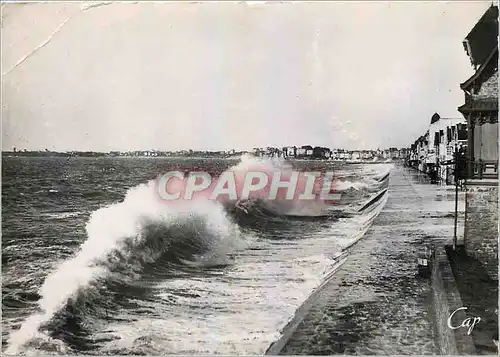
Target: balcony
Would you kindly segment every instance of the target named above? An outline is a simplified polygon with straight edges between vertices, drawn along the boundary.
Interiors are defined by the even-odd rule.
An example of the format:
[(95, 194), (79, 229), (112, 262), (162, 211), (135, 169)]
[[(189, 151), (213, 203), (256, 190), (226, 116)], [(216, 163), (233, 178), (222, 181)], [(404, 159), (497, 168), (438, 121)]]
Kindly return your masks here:
[(498, 179), (498, 161), (492, 160), (481, 160), (477, 161), (469, 161), (469, 172), (472, 179)]
[(429, 153), (425, 159), (425, 163), (428, 164), (437, 164), (437, 158), (435, 154), (433, 154)]

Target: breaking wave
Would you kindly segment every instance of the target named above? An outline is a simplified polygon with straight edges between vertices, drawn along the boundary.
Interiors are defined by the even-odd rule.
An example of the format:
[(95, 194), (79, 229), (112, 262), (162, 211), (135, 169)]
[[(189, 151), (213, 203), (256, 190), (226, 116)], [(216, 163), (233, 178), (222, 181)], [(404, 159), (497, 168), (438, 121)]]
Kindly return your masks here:
[(43, 341), (52, 341), (48, 334), (41, 332), (55, 316), (68, 309), (72, 309), (78, 301), (102, 292), (102, 285), (125, 284), (139, 278), (150, 265), (167, 270), (183, 265), (183, 260), (194, 261), (208, 259), (225, 259), (226, 253), (243, 243), (238, 227), (230, 221), (222, 207), (215, 202), (204, 200), (183, 202), (172, 207), (157, 199), (154, 181), (130, 189), (122, 202), (105, 207), (93, 212), (86, 226), (87, 238), (73, 258), (64, 262), (47, 277), (39, 292), (41, 297), (38, 303), (41, 312), (27, 318), (19, 329), (10, 336), (6, 353), (11, 354), (19, 354), (23, 345), (34, 338)]
[[(279, 215), (304, 216), (319, 216), (324, 213), (325, 204), (316, 200), (308, 202), (303, 201), (252, 199), (246, 202), (217, 202), (200, 197), (194, 200), (179, 200), (168, 203), (159, 199), (155, 180), (128, 190), (123, 201), (98, 209), (92, 213), (86, 226), (87, 238), (73, 258), (65, 261), (49, 274), (39, 291), (40, 298), (38, 302), (39, 312), (28, 317), (15, 332), (9, 336), (6, 353), (11, 354), (27, 353), (22, 346), (44, 345), (44, 350), (67, 352), (65, 343), (84, 333), (81, 327), (90, 322), (80, 323), (88, 315), (107, 314), (108, 305), (114, 304), (113, 295), (118, 295), (121, 287), (130, 288), (130, 284), (145, 275), (166, 274), (183, 268), (227, 264), (230, 252), (245, 246), (246, 242), (234, 217), (235, 212), (249, 214), (264, 211)], [(249, 170), (290, 172), (292, 168), (278, 160), (262, 160), (244, 156), (239, 164), (230, 169), (240, 177)]]
[[(275, 214), (273, 215), (296, 217), (321, 217), (329, 214), (329, 204), (332, 204), (320, 198), (320, 193), (322, 186), (324, 177), (320, 177), (314, 184), (313, 191), (314, 199), (308, 200), (299, 200), (299, 194), (306, 191), (307, 181), (307, 177), (300, 172), (297, 182), (294, 199), (285, 199), (285, 195), (284, 191), (278, 190), (278, 194), (277, 199), (269, 200), (269, 186), (254, 193), (253, 198), (245, 201), (230, 202), (229, 204), (249, 214), (256, 213)], [(244, 180), (244, 173), (252, 171), (264, 172), (270, 177), (272, 177), (272, 173), (277, 171), (281, 172), (283, 181), (289, 179), (294, 169), (291, 164), (280, 158), (263, 159), (254, 157), (249, 155), (243, 155), (240, 163), (231, 169), (236, 175), (236, 186), (242, 187)]]
[[(267, 199), (268, 191), (264, 189), (251, 199), (243, 201), (214, 201), (202, 196), (192, 200), (163, 201), (159, 198), (156, 180), (129, 189), (122, 201), (96, 210), (91, 214), (86, 226), (87, 238), (72, 258), (63, 262), (48, 275), (39, 291), (38, 312), (30, 316), (9, 336), (5, 353), (10, 354), (30, 353), (30, 346), (38, 351), (42, 345), (45, 352), (69, 353), (73, 344), (78, 344), (78, 352), (86, 348), (82, 346), (94, 320), (101, 318), (110, 318), (107, 311), (113, 311), (123, 302), (119, 299), (123, 292), (137, 290), (137, 294), (147, 294), (148, 285), (169, 276), (186, 270), (231, 264), (231, 256), (233, 252), (246, 246), (250, 238), (243, 229), (245, 224), (258, 221), (252, 218), (259, 215), (317, 219), (334, 215), (326, 202), (319, 199), (303, 200)], [(283, 160), (275, 159), (258, 159), (243, 155), (239, 164), (229, 169), (235, 173), (237, 184), (242, 185), (245, 172), (251, 171), (292, 173), (292, 167)], [(362, 182), (338, 181), (335, 190), (365, 189), (369, 184)], [(305, 181), (301, 176), (298, 187), (305, 186)], [(59, 218), (72, 218), (69, 214)]]

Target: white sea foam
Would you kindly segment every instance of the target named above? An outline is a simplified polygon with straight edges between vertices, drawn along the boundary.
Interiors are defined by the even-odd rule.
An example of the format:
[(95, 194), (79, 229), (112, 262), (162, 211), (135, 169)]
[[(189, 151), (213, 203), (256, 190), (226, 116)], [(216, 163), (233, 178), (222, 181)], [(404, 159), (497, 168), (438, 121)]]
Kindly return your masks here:
[(358, 190), (369, 188), (371, 186), (367, 183), (362, 181), (358, 181), (352, 182), (348, 180), (339, 180), (334, 182), (334, 189), (337, 191), (344, 191), (349, 189), (353, 189)]
[[(79, 291), (86, 288), (90, 283), (98, 278), (105, 277), (111, 273), (107, 265), (103, 263), (107, 255), (116, 250), (120, 250), (125, 242), (139, 244), (144, 237), (142, 233), (147, 226), (152, 223), (168, 226), (180, 221), (200, 217), (204, 219), (206, 229), (215, 237), (231, 239), (237, 235), (237, 229), (226, 217), (224, 212), (218, 204), (209, 200), (193, 201), (186, 201), (172, 207), (157, 199), (155, 188), (154, 181), (129, 189), (123, 202), (110, 205), (93, 212), (86, 226), (87, 238), (73, 258), (65, 261), (47, 277), (39, 292), (41, 298), (38, 303), (42, 313), (30, 316), (22, 323), (21, 327), (9, 336), (6, 354), (18, 354), (24, 344), (34, 338), (47, 340), (47, 336), (39, 332), (39, 328), (53, 317), (55, 313), (64, 307), (68, 300), (75, 297)], [(227, 246), (222, 243), (218, 246)]]
[(61, 212), (57, 213), (49, 213), (45, 214), (46, 217), (54, 219), (64, 219), (74, 217), (76, 217), (83, 214), (83, 212)]
[[(314, 289), (318, 287), (335, 263), (335, 258), (342, 249), (362, 237), (386, 201), (381, 200), (370, 213), (350, 219), (342, 219), (320, 233), (317, 232), (309, 237), (300, 237), (300, 245), (291, 244), (277, 250), (275, 243), (256, 240), (252, 243), (259, 253), (238, 256), (238, 262), (220, 279), (182, 279), (166, 280), (163, 287), (158, 285), (160, 300), (162, 295), (168, 295), (177, 285), (201, 295), (196, 304), (206, 304), (210, 318), (199, 317), (195, 322), (189, 312), (192, 305), (188, 304), (180, 309), (178, 304), (173, 307), (180, 310), (164, 310), (166, 319), (142, 318), (135, 323), (110, 323), (106, 331), (115, 331), (121, 338), (110, 343), (104, 349), (126, 348), (128, 352), (147, 352), (153, 354), (162, 354), (166, 351), (189, 353), (263, 353), (269, 344), (279, 337), (279, 332), (293, 316), (295, 311)], [(211, 237), (219, 238), (210, 252), (199, 257), (194, 266), (211, 266), (223, 262), (230, 250), (231, 242), (239, 241), (239, 228), (230, 222), (219, 204), (208, 200), (186, 201), (170, 205), (158, 199), (154, 181), (130, 189), (123, 201), (100, 209), (92, 213), (86, 228), (88, 237), (73, 258), (64, 262), (48, 276), (40, 290), (39, 305), (41, 312), (30, 316), (9, 336), (6, 354), (31, 353), (23, 348), (31, 339), (36, 339), (62, 353), (68, 352), (60, 341), (54, 341), (40, 330), (67, 302), (97, 279), (111, 274), (105, 258), (113, 251), (121, 249), (125, 243), (139, 245), (145, 238), (144, 233), (149, 224), (160, 224), (166, 227), (201, 216)], [(256, 165), (262, 165), (270, 169), (289, 167), (281, 160), (261, 160), (246, 156), (231, 170), (240, 171), (248, 170)], [(306, 212), (309, 208), (299, 203), (287, 212)], [(185, 334), (193, 334), (200, 340), (186, 346)], [(231, 308), (233, 313), (210, 314), (210, 311), (223, 311)], [(168, 304), (163, 309), (172, 309)]]
[[(26, 343), (33, 339), (50, 341), (50, 338), (39, 330), (42, 325), (48, 321), (73, 298), (97, 279), (107, 277), (111, 272), (105, 261), (107, 256), (114, 251), (122, 249), (123, 243), (138, 244), (145, 238), (143, 232), (150, 224), (172, 225), (184, 220), (189, 220), (195, 217), (203, 217), (205, 229), (220, 240), (209, 253), (198, 258), (208, 264), (220, 262), (235, 245), (230, 243), (231, 240), (236, 241), (239, 233), (237, 227), (229, 221), (222, 207), (216, 202), (205, 199), (178, 201), (173, 204), (168, 204), (157, 196), (156, 183), (152, 181), (129, 189), (123, 201), (97, 210), (93, 212), (86, 226), (87, 238), (73, 258), (62, 262), (45, 280), (39, 292), (41, 298), (38, 302), (41, 312), (30, 316), (22, 323), (20, 328), (9, 336), (6, 354), (19, 354)], [(285, 163), (278, 160), (262, 160), (247, 156), (243, 156), (240, 163), (231, 170), (242, 173), (254, 166), (271, 170), (285, 167)], [(67, 215), (56, 218), (70, 217)]]

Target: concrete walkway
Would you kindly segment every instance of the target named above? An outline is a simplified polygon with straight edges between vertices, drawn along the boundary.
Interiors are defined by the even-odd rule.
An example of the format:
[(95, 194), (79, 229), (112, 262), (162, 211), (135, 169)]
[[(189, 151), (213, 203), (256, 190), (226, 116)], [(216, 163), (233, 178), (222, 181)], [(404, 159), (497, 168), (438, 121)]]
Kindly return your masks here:
[[(439, 245), (450, 244), (453, 236), (454, 187), (429, 185), (425, 176), (407, 168), (395, 167), (391, 172), (389, 186), (389, 197), (386, 205), (364, 237), (350, 249), (348, 259), (314, 300), (301, 322), (284, 330), (284, 338), (270, 347), (268, 354), (322, 355), (327, 354), (368, 354), (391, 355), (414, 354), (440, 354), (440, 349), (437, 342), (431, 281), (417, 277), (417, 256), (425, 245)], [(463, 232), (462, 224), (457, 231)], [(460, 206), (463, 212), (463, 201)]]

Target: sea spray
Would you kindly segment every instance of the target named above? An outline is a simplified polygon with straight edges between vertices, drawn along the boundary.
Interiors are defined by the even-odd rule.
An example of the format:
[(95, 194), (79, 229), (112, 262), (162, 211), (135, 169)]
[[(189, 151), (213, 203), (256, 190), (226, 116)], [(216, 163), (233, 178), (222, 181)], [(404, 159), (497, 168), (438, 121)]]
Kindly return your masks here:
[(211, 175), (207, 172), (197, 171), (183, 173), (179, 171), (171, 171), (159, 176), (157, 180), (158, 198), (172, 205), (192, 199), (204, 199), (217, 201), (227, 206), (250, 207), (256, 201), (263, 203), (268, 209), (278, 215), (292, 215), (317, 216), (324, 215), (328, 205), (337, 203), (341, 196), (335, 193), (334, 172), (319, 172), (297, 171), (287, 162), (282, 159), (255, 158), (249, 155), (243, 155), (240, 163), (225, 171), (217, 177)]
[[(229, 221), (221, 205), (202, 197), (188, 201), (177, 201), (166, 203), (158, 198), (154, 180), (129, 189), (123, 201), (97, 210), (92, 213), (86, 226), (87, 238), (73, 258), (61, 263), (46, 279), (39, 291), (41, 298), (38, 303), (41, 312), (30, 316), (22, 323), (20, 328), (9, 336), (6, 354), (19, 354), (26, 343), (33, 340), (38, 340), (42, 343), (54, 345), (60, 352), (67, 353), (63, 344), (40, 331), (70, 300), (74, 299), (92, 283), (99, 279), (105, 279), (114, 272), (113, 253), (119, 251), (126, 257), (130, 255), (130, 246), (139, 245), (147, 238), (146, 232), (151, 225), (160, 224), (165, 227), (202, 217), (206, 234), (217, 238), (217, 242), (209, 242), (213, 249), (206, 253), (198, 256), (201, 263), (209, 264), (227, 254), (233, 247), (241, 247), (238, 227)], [(243, 156), (240, 163), (230, 169), (240, 178), (252, 168), (271, 172), (278, 170), (291, 172), (291, 166), (282, 160), (259, 159), (249, 156)], [(276, 199), (270, 207), (279, 214), (294, 214), (319, 215), (324, 207), (322, 201), (285, 203)], [(132, 252), (142, 256), (148, 253)]]
[(340, 180), (336, 182), (335, 186), (338, 191), (344, 191), (350, 189), (359, 190), (366, 189), (370, 187), (370, 184), (367, 183), (362, 181), (358, 181), (352, 182), (348, 180)]
[[(111, 273), (108, 257), (114, 252), (127, 247), (140, 245), (146, 237), (144, 233), (151, 224), (160, 224), (166, 227), (201, 218), (203, 222), (204, 235), (217, 238), (219, 242), (208, 242), (218, 248), (231, 246), (230, 241), (238, 239), (239, 232), (237, 227), (229, 221), (221, 206), (214, 202), (203, 200), (184, 202), (173, 207), (158, 200), (155, 191), (155, 185), (153, 181), (130, 189), (122, 202), (110, 205), (93, 212), (86, 226), (87, 238), (73, 258), (62, 263), (47, 277), (40, 289), (41, 298), (38, 303), (41, 312), (30, 316), (23, 322), (19, 330), (12, 333), (8, 340), (7, 354), (19, 354), (24, 344), (34, 339), (60, 345), (60, 342), (51, 340), (49, 336), (39, 331), (44, 324), (50, 321), (53, 316), (66, 305), (68, 301), (75, 298), (94, 281), (108, 277)], [(60, 352), (65, 352), (64, 348), (59, 347)]]
[[(43, 332), (50, 320), (70, 301), (80, 296), (96, 282), (115, 277), (115, 273), (122, 274), (115, 264), (121, 265), (115, 258), (125, 257), (127, 259), (146, 260), (153, 263), (157, 254), (161, 254), (161, 249), (142, 250), (146, 240), (154, 238), (149, 231), (156, 231), (156, 225), (163, 229), (159, 232), (171, 232), (176, 239), (181, 239), (186, 235), (177, 233), (178, 228), (191, 233), (196, 233), (194, 238), (208, 239), (210, 249), (193, 258), (195, 265), (215, 264), (229, 252), (231, 244), (240, 245), (239, 228), (228, 219), (222, 205), (205, 199), (178, 202), (174, 205), (165, 203), (158, 199), (153, 181), (130, 189), (122, 202), (105, 207), (92, 213), (86, 228), (88, 237), (73, 258), (63, 263), (47, 277), (40, 291), (41, 298), (39, 302), (40, 313), (29, 316), (22, 324), (20, 329), (10, 334), (6, 354), (29, 353), (22, 347), (35, 337), (33, 345), (39, 347), (44, 344), (43, 350), (56, 349), (64, 354), (69, 352), (63, 342), (49, 338), (50, 334)], [(276, 200), (264, 202), (278, 215), (322, 215), (326, 206), (323, 202), (310, 202), (306, 201), (288, 202)], [(255, 166), (272, 171), (281, 170), (291, 170), (291, 166), (282, 160), (271, 160), (243, 157), (240, 163), (230, 169), (243, 174)], [(134, 279), (134, 274), (130, 274), (130, 279)], [(123, 277), (128, 278), (125, 271)], [(330, 233), (329, 237), (336, 236)], [(160, 243), (160, 248), (165, 249)]]

